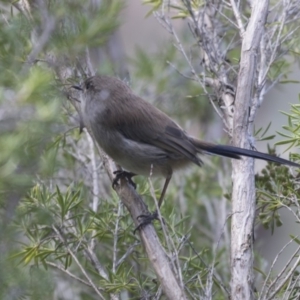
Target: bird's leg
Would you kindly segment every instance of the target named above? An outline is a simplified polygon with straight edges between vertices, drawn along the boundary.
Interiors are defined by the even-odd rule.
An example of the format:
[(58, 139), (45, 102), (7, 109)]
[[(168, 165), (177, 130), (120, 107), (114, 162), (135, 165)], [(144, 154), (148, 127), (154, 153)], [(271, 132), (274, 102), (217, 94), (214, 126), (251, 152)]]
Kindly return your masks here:
[(129, 184), (131, 184), (136, 190), (136, 184), (133, 182), (132, 177), (136, 175), (136, 174), (122, 170), (118, 170), (113, 172), (116, 176), (115, 177), (113, 180), (112, 186), (113, 188), (117, 185), (119, 180), (123, 178), (126, 178)]
[(166, 179), (164, 185), (160, 198), (158, 204), (159, 209), (162, 203), (167, 189), (170, 181), (172, 177), (172, 175), (169, 175)]
[[(135, 228), (134, 233), (134, 235), (136, 231), (140, 229), (146, 225), (151, 223), (154, 220), (159, 220), (158, 216), (158, 212), (156, 209), (154, 212), (147, 215), (141, 215), (136, 218), (141, 219), (143, 219), (139, 225)], [(160, 209), (160, 207), (163, 201), (167, 188), (172, 177), (172, 174), (166, 178), (162, 192), (160, 198), (158, 202), (158, 209)], [(163, 218), (162, 221), (164, 222)]]
[[(139, 230), (145, 226), (151, 223), (152, 223), (153, 220), (159, 220), (158, 213), (156, 209), (153, 213), (150, 213), (146, 215), (141, 215), (136, 218), (138, 219), (142, 219), (139, 225), (134, 229), (133, 233), (135, 234), (137, 230)], [(164, 220), (163, 221), (164, 223)]]

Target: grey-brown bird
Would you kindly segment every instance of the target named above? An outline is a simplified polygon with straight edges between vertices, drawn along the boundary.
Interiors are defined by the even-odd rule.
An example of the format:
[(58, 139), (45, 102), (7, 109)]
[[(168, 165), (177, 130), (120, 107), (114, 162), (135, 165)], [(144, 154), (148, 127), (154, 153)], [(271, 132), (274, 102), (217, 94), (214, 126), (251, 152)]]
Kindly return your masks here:
[(202, 141), (188, 135), (182, 128), (163, 112), (133, 93), (131, 89), (122, 81), (116, 78), (105, 76), (94, 76), (89, 78), (80, 86), (73, 86), (84, 92), (81, 103), (83, 118), (85, 125), (90, 128), (98, 144), (113, 160), (128, 172), (118, 174), (117, 178), (122, 175), (127, 174), (130, 179), (133, 175), (156, 176), (163, 176), (166, 180), (159, 201), (159, 206), (161, 205), (173, 172), (192, 163), (199, 166), (203, 164), (198, 154), (209, 153), (236, 159), (246, 156), (296, 167), (300, 167), (300, 165), (285, 159), (259, 152), (227, 145), (219, 145)]

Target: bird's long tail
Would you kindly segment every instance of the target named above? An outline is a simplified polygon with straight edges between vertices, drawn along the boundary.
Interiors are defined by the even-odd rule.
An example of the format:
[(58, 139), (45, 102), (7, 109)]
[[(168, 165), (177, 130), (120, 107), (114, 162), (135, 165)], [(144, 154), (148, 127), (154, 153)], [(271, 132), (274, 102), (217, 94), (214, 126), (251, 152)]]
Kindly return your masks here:
[(198, 150), (210, 153), (235, 159), (239, 159), (243, 156), (274, 162), (276, 163), (288, 165), (296, 167), (300, 167), (300, 164), (295, 163), (291, 161), (278, 157), (268, 154), (252, 150), (226, 145), (213, 144), (204, 142), (193, 138), (191, 138), (191, 141)]

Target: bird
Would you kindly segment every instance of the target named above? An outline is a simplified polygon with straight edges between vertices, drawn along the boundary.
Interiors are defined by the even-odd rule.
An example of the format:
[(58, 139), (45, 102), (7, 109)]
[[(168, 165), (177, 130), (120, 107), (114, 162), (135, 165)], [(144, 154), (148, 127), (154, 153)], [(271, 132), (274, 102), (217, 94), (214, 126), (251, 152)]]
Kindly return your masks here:
[(168, 186), (174, 172), (191, 164), (201, 167), (203, 163), (199, 155), (206, 154), (213, 154), (239, 160), (244, 156), (300, 168), (299, 164), (273, 155), (229, 145), (216, 144), (200, 140), (187, 134), (179, 125), (166, 114), (134, 93), (128, 85), (120, 79), (104, 75), (96, 75), (86, 79), (82, 84), (73, 87), (83, 92), (81, 99), (81, 107), (84, 125), (90, 129), (97, 143), (114, 161), (122, 167), (123, 171), (117, 171), (113, 186), (122, 177), (126, 177), (135, 186), (131, 178), (136, 175), (150, 176), (161, 176), (166, 179), (159, 199), (158, 206), (162, 205)]

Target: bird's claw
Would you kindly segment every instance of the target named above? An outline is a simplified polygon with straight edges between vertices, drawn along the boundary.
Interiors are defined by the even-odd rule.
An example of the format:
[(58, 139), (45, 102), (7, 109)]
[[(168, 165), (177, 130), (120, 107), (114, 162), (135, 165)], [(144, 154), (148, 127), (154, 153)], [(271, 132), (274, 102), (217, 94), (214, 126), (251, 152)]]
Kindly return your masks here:
[[(133, 233), (135, 234), (137, 230), (139, 230), (143, 228), (145, 226), (151, 223), (152, 223), (153, 220), (159, 220), (159, 218), (157, 210), (152, 213), (147, 214), (138, 216), (137, 219), (143, 219), (139, 225), (135, 228)], [(162, 221), (165, 225), (164, 219), (162, 219)]]
[(117, 171), (112, 172), (116, 175), (114, 179), (113, 178), (112, 186), (114, 189), (117, 184), (118, 186), (118, 181), (123, 178), (126, 178), (129, 184), (131, 184), (136, 190), (136, 184), (133, 182), (132, 177), (136, 175), (134, 173), (121, 170), (117, 170)]

